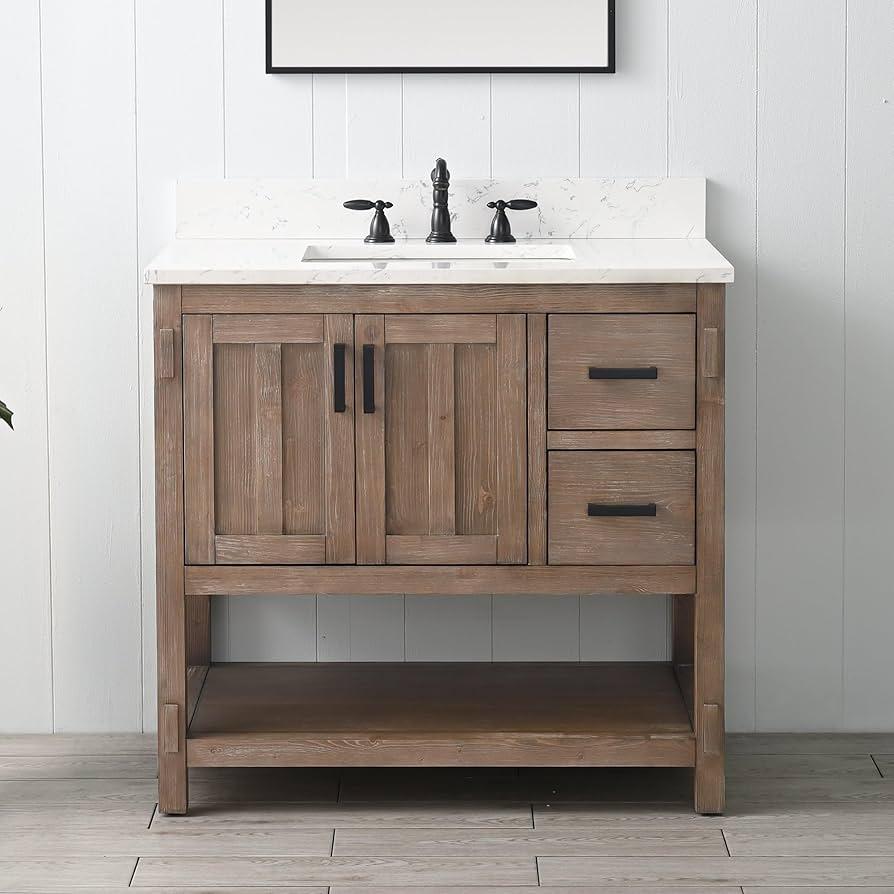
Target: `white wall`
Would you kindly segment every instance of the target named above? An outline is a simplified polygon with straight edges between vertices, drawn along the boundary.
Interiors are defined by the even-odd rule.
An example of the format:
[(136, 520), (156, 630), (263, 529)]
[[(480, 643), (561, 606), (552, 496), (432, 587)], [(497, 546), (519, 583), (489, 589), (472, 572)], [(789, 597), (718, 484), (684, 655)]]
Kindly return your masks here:
[[(894, 601), (890, 581), (894, 493), (894, 294), (894, 7), (889, 0), (620, 0), (617, 75), (468, 75), (266, 76), (263, 71), (263, 0), (26, 0), (6, 4), (0, 34), (0, 151), (4, 204), (0, 222), (0, 394), (16, 411), (17, 433), (0, 432), (0, 728), (4, 731), (134, 730), (154, 727), (154, 581), (149, 294), (140, 294), (139, 269), (171, 234), (176, 177), (425, 175), (441, 153), (457, 177), (533, 175), (708, 175), (710, 235), (738, 268), (728, 307), (728, 724), (735, 730), (894, 729)], [(667, 615), (663, 600), (479, 598), (447, 601), (398, 595), (390, 598), (269, 600), (262, 608), (231, 598), (214, 611), (217, 656), (340, 659), (666, 657)]]

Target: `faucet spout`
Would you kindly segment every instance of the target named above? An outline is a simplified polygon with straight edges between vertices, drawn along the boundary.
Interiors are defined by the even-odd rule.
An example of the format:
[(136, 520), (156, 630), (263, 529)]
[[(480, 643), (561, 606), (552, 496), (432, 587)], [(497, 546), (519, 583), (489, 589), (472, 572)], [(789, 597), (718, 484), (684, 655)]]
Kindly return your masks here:
[(426, 240), (427, 243), (455, 243), (456, 239), (451, 232), (451, 223), (448, 202), (448, 192), (450, 177), (446, 162), (443, 158), (437, 158), (431, 174), (433, 189), (433, 205), (431, 231)]

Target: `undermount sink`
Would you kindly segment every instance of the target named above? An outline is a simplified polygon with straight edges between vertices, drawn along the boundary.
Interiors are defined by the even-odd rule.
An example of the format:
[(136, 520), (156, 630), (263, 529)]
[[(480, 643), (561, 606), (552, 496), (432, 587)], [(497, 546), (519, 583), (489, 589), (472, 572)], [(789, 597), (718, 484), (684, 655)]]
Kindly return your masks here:
[(545, 261), (568, 262), (576, 259), (573, 247), (562, 245), (503, 244), (497, 245), (478, 243), (459, 243), (439, 245), (394, 243), (377, 245), (369, 244), (324, 245), (314, 244), (307, 246), (301, 262), (335, 262), (344, 264), (389, 263), (408, 262), (442, 264), (493, 262)]

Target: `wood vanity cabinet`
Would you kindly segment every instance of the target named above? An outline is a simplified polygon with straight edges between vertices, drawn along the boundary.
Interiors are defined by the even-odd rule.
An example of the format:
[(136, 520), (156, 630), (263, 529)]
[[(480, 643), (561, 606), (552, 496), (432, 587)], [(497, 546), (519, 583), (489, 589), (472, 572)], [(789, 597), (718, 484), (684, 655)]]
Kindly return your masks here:
[[(723, 810), (723, 286), (183, 286), (155, 286), (160, 808), (169, 814), (186, 812), (189, 766), (408, 765), (694, 766), (696, 809), (707, 814)], [(452, 596), (494, 594), (672, 596), (673, 654), (667, 663), (315, 665), (216, 665), (211, 662), (209, 622), (212, 595), (413, 594)]]

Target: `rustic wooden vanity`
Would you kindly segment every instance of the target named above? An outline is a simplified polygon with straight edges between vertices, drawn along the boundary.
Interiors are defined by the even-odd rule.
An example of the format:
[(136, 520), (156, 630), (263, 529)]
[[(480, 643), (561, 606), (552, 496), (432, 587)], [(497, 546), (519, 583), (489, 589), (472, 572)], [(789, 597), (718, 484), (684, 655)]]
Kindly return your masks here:
[[(694, 768), (695, 808), (705, 814), (724, 808), (723, 482), (724, 478), (724, 284), (167, 285), (154, 285), (157, 500), (160, 810), (186, 813), (188, 768), (248, 766), (641, 766)], [(434, 594), (446, 599), (481, 594), (622, 594), (631, 599), (673, 596), (673, 656), (668, 663), (213, 664), (208, 621), (211, 596)]]

